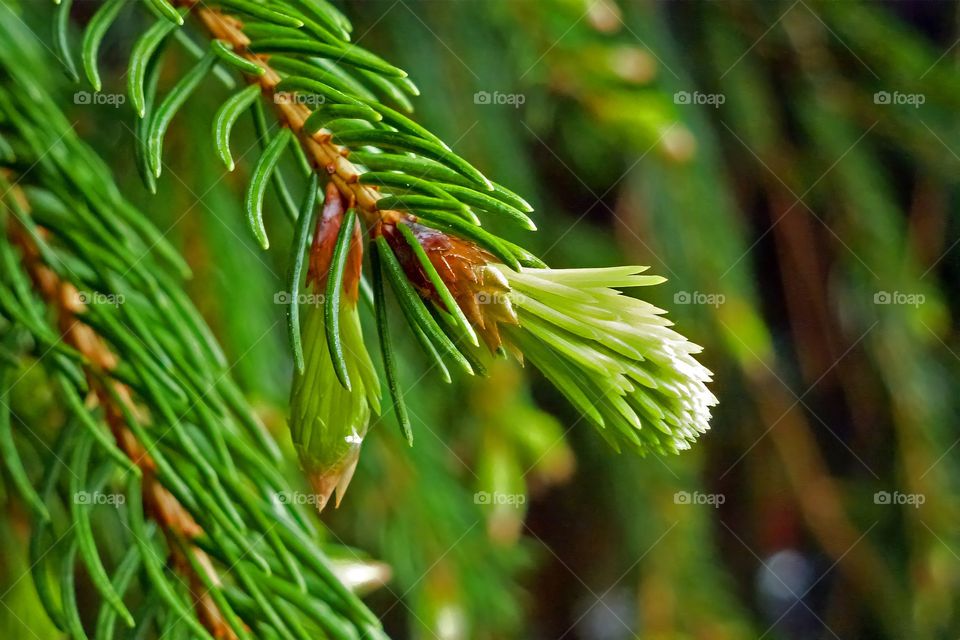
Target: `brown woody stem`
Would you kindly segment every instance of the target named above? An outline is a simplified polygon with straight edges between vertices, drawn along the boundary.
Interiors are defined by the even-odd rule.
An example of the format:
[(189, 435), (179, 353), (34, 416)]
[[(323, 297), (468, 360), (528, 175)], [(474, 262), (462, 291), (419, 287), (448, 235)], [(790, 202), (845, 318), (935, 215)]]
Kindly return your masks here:
[[(311, 111), (308, 106), (290, 101), (278, 101), (274, 99), (276, 86), (281, 80), (279, 74), (269, 66), (269, 56), (255, 54), (247, 49), (251, 42), (243, 31), (243, 22), (237, 18), (208, 7), (198, 7), (195, 13), (212, 37), (230, 44), (235, 53), (261, 67), (265, 71), (260, 75), (245, 75), (246, 81), (260, 85), (263, 95), (269, 102), (273, 103), (281, 123), (294, 133), (316, 172), (327, 177), (335, 184), (345, 200), (356, 208), (368, 227), (372, 227), (379, 221), (394, 221), (401, 216), (401, 212), (389, 210), (380, 211), (375, 203), (382, 197), (378, 187), (359, 183), (360, 172), (348, 159), (349, 149), (332, 142), (332, 132), (322, 129), (310, 135), (303, 126)], [(180, 3), (185, 6), (194, 6), (196, 0), (187, 0)]]

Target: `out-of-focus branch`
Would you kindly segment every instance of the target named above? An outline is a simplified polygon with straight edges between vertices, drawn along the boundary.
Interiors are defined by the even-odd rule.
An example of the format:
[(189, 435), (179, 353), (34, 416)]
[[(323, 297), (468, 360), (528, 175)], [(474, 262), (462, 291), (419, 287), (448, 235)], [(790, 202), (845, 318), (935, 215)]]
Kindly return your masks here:
[[(201, 623), (218, 639), (234, 640), (238, 637), (228, 625), (199, 577), (191, 568), (191, 564), (181, 553), (191, 552), (215, 585), (221, 582), (208, 555), (196, 546), (175, 544), (180, 541), (189, 541), (204, 533), (191, 515), (158, 479), (155, 464), (149, 453), (126, 425), (123, 411), (114, 398), (114, 393), (135, 416), (142, 413), (134, 401), (129, 387), (115, 380), (104, 380), (104, 373), (108, 374), (118, 365), (118, 358), (92, 328), (78, 318), (86, 307), (73, 284), (60, 279), (42, 260), (36, 246), (24, 229), (12, 221), (7, 233), (20, 249), (24, 266), (37, 290), (55, 312), (62, 340), (82, 354), (88, 362), (85, 371), (95, 401), (103, 408), (106, 420), (120, 448), (143, 472), (142, 489), (145, 509), (160, 526), (166, 536), (176, 570), (188, 578), (190, 591)], [(15, 187), (9, 196), (17, 199), (23, 211), (29, 211), (29, 203), (22, 191)]]

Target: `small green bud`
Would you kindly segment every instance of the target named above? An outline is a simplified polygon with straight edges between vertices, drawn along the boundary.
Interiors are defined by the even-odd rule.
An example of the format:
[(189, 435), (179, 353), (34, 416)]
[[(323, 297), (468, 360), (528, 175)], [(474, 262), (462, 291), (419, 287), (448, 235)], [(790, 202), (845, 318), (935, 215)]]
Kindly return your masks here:
[[(314, 295), (319, 302), (307, 307), (303, 331), (304, 371), (295, 374), (292, 388), (290, 426), (292, 439), (302, 466), (317, 496), (318, 509), (322, 511), (335, 490), (338, 505), (353, 475), (372, 411), (379, 413), (379, 380), (364, 343), (357, 304), (362, 259), (359, 224), (347, 231), (343, 239), (347, 250), (342, 279), (338, 287), (327, 289), (328, 276), (344, 218), (343, 202), (335, 186), (331, 184), (327, 190), (326, 198), (311, 250), (310, 269), (307, 278), (317, 292), (332, 292), (339, 297), (339, 311), (329, 317), (338, 318), (341, 355), (331, 352), (327, 334), (327, 308), (331, 303), (330, 295)], [(351, 382), (348, 388), (340, 381), (334, 363), (335, 356)]]

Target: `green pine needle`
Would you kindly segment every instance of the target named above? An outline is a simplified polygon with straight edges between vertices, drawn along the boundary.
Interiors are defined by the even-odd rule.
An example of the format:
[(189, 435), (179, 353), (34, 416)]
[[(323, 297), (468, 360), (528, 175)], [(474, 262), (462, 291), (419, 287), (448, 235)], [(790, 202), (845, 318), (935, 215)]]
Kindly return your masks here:
[(330, 271), (327, 275), (326, 293), (324, 303), (326, 338), (333, 365), (341, 385), (349, 391), (351, 384), (344, 356), (340, 330), (340, 311), (345, 267), (357, 221), (356, 210), (351, 208), (344, 214), (334, 248), (330, 265)]
[(302, 373), (304, 369), (304, 359), (301, 339), (299, 301), (302, 289), (301, 284), (303, 280), (303, 268), (308, 252), (311, 235), (316, 219), (316, 205), (319, 182), (317, 176), (313, 173), (308, 186), (300, 210), (291, 250), (291, 265), (288, 271), (288, 284), (289, 306), (287, 314), (288, 318), (287, 328), (294, 355), (294, 360), (297, 371)]
[(402, 433), (409, 446), (413, 446), (413, 438), (412, 427), (404, 398), (399, 383), (399, 374), (397, 370), (397, 356), (394, 350), (390, 334), (382, 270), (379, 254), (379, 245), (373, 244), (372, 249), (373, 293), (378, 335), (385, 375), (394, 412)]
[(87, 77), (95, 91), (100, 91), (102, 86), (99, 74), (97, 59), (100, 46), (107, 31), (116, 19), (128, 0), (107, 0), (96, 12), (91, 19), (85, 30), (82, 45), (82, 61)]
[(232, 96), (222, 104), (214, 116), (213, 127), (213, 134), (218, 155), (231, 173), (236, 167), (230, 150), (230, 135), (234, 125), (241, 114), (248, 109), (259, 96), (261, 92), (259, 85), (250, 85)]
[(248, 225), (263, 250), (270, 248), (263, 218), (263, 202), (267, 184), (276, 168), (282, 154), (294, 136), (289, 129), (284, 128), (272, 139), (263, 152), (255, 168), (245, 199)]

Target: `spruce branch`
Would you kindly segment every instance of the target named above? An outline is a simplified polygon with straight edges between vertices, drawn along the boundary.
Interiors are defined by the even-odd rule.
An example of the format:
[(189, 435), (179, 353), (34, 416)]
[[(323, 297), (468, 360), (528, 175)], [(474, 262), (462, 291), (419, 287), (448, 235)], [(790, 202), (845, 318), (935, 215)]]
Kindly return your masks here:
[(360, 170), (348, 160), (349, 151), (343, 147), (334, 143), (330, 132), (318, 130), (311, 133), (304, 127), (311, 114), (309, 107), (290, 99), (277, 98), (277, 87), (282, 81), (281, 76), (260, 56), (249, 50), (251, 40), (243, 31), (242, 23), (237, 18), (206, 7), (202, 7), (196, 10), (198, 17), (214, 39), (228, 44), (235, 53), (263, 71), (248, 77), (249, 81), (258, 85), (263, 96), (275, 105), (276, 112), (282, 124), (296, 135), (299, 142), (312, 162), (314, 171), (323, 172), (337, 187), (347, 201), (354, 203), (369, 225), (384, 216), (397, 215), (377, 210), (377, 200), (382, 197), (377, 189), (360, 183)]
[[(80, 142), (46, 90), (30, 73), (35, 57), (15, 25), (0, 22), (0, 135), (11, 145), (0, 172), (0, 326), (3, 429), (3, 456), (8, 467), (18, 469), (19, 487), (37, 519), (31, 542), (32, 572), (41, 602), (59, 628), (79, 639), (87, 635), (75, 592), (76, 560), (82, 561), (103, 604), (94, 624), (98, 637), (112, 637), (116, 624), (130, 625), (135, 619), (128, 603), (139, 600), (154, 603), (158, 635), (184, 631), (199, 637), (384, 637), (379, 621), (359, 601), (321, 547), (322, 535), (301, 503), (291, 500), (279, 449), (229, 378), (230, 368), (202, 320), (182, 292), (183, 261), (136, 207), (123, 199), (102, 162)], [(40, 414), (56, 420), (61, 411), (70, 419), (56, 426), (56, 443), (49, 444), (14, 411), (11, 391), (34, 369), (58, 391), (53, 404)], [(20, 453), (17, 437), (30, 438), (48, 451), (40, 484), (30, 479), (38, 471)], [(95, 495), (113, 496), (119, 530), (106, 528)], [(130, 550), (113, 563), (111, 551), (122, 544)], [(59, 589), (50, 581), (50, 565), (57, 564)], [(136, 615), (142, 625), (150, 625), (151, 616)]]
[[(443, 371), (451, 361), (469, 374), (483, 375), (487, 355), (476, 348), (482, 336), (490, 354), (529, 360), (547, 376), (617, 449), (625, 445), (639, 452), (677, 452), (706, 430), (714, 397), (705, 387), (711, 376), (693, 357), (700, 349), (666, 326), (659, 309), (621, 296), (615, 288), (654, 284), (661, 279), (638, 275), (645, 266), (583, 271), (553, 270), (525, 249), (487, 230), (482, 223), (490, 215), (532, 231), (531, 208), (520, 196), (491, 181), (429, 131), (385, 103), (408, 107), (401, 95), (418, 93), (403, 71), (349, 40), (349, 24), (326, 0), (211, 0), (178, 0), (177, 16), (194, 16), (212, 40), (209, 50), (156, 105), (148, 104), (147, 91), (133, 85), (131, 98), (145, 122), (140, 157), (149, 187), (160, 174), (163, 137), (174, 115), (209, 72), (223, 65), (241, 74), (249, 86), (228, 99), (215, 116), (214, 135), (218, 153), (232, 171), (229, 135), (240, 112), (250, 110), (264, 150), (252, 173), (246, 200), (248, 227), (263, 250), (270, 246), (263, 204), (268, 182), (272, 183), (287, 215), (294, 222), (303, 215), (289, 191), (279, 163), (289, 151), (305, 173), (333, 186), (323, 204), (341, 212), (319, 220), (311, 256), (320, 251), (327, 268), (342, 269), (346, 243), (327, 242), (321, 230), (326, 224), (352, 226), (354, 214), (361, 220), (377, 280), (389, 283), (418, 342)], [(305, 327), (311, 334), (292, 337), (296, 369), (293, 387), (291, 431), (302, 462), (324, 505), (335, 486), (339, 497), (349, 481), (370, 414), (379, 411), (378, 385), (366, 384), (354, 391), (351, 366), (369, 377), (367, 349), (352, 306), (345, 320), (339, 305), (347, 284), (362, 281), (361, 246), (348, 252), (358, 269), (325, 280), (323, 319), (313, 314)], [(147, 66), (160, 64), (157, 52), (174, 22), (166, 11), (135, 45), (131, 66), (139, 86)], [(410, 433), (395, 375), (391, 342), (380, 338), (392, 404), (407, 437)], [(88, 41), (99, 37), (114, 8), (107, 3), (87, 28)], [(272, 106), (282, 129), (270, 137), (258, 95)], [(389, 334), (388, 315), (377, 310), (379, 332)], [(291, 332), (299, 323), (300, 307), (291, 303)], [(304, 252), (302, 224), (292, 252)], [(326, 341), (326, 348), (314, 348), (316, 339)], [(343, 328), (350, 328), (349, 346)]]
[[(190, 542), (204, 532), (176, 497), (158, 480), (156, 463), (125, 421), (125, 415), (142, 415), (143, 410), (135, 405), (131, 388), (111, 377), (118, 363), (117, 357), (91, 327), (80, 320), (87, 307), (75, 286), (62, 280), (44, 264), (38, 250), (26, 230), (10, 219), (7, 231), (14, 245), (20, 249), (23, 265), (38, 292), (53, 312), (64, 343), (74, 348), (89, 363), (82, 368), (94, 400), (103, 411), (105, 419), (119, 448), (140, 471), (143, 501), (150, 518), (158, 524), (175, 554), (174, 565), (188, 578), (195, 609), (201, 622), (214, 638), (239, 638), (229, 626), (204, 585), (208, 583), (223, 584), (207, 553)], [(23, 213), (30, 214), (30, 204), (18, 186), (9, 186), (7, 197), (16, 198)], [(130, 625), (134, 622), (129, 613), (121, 609)], [(192, 561), (187, 560), (187, 555), (193, 555)]]

